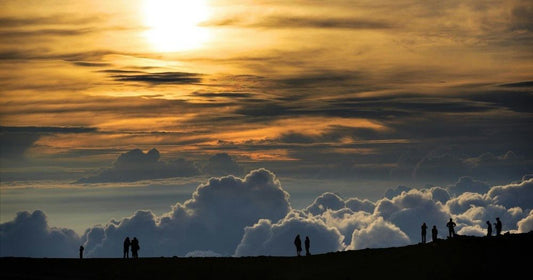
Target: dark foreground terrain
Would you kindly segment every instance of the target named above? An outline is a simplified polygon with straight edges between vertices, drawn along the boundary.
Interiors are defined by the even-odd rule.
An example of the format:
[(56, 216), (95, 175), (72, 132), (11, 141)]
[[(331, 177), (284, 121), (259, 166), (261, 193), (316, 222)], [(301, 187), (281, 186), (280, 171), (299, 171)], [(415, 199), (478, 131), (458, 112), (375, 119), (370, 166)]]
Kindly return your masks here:
[(253, 257), (231, 258), (142, 258), (137, 260), (113, 259), (82, 259), (1, 258), (1, 279), (8, 279), (185, 279), (367, 279), (371, 278), (378, 279), (506, 279), (530, 278), (533, 269), (533, 232), (523, 234), (514, 234), (489, 238), (464, 236), (432, 243), (380, 249), (368, 249), (324, 254), (305, 257)]

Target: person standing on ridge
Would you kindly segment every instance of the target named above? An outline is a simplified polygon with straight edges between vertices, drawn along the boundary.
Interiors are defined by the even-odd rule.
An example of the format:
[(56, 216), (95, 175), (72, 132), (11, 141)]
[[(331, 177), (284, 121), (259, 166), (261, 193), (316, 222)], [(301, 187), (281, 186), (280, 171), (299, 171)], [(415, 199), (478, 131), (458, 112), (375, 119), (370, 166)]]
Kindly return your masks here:
[(437, 240), (438, 235), (438, 231), (436, 227), (436, 225), (434, 225), (432, 229), (432, 242), (436, 242)]
[(427, 226), (425, 222), (424, 222), (421, 227), (421, 233), (422, 243), (426, 243), (426, 234)]
[(492, 235), (492, 226), (490, 222), (491, 221), (486, 221), (487, 227), (487, 237), (491, 237)]
[(310, 240), (308, 236), (307, 235), (304, 242), (305, 244), (306, 256), (310, 256), (311, 255), (310, 252)]
[(455, 221), (454, 223), (451, 217), (449, 221), (446, 225), (448, 227), (449, 231), (449, 238), (451, 238), (455, 237), (456, 233), (455, 235), (455, 229), (454, 229), (456, 225)]
[(496, 231), (496, 236), (500, 236), (501, 235), (502, 227), (502, 222), (501, 222), (499, 217), (496, 218), (497, 221), (495, 225)]
[(84, 246), (81, 245), (79, 249), (79, 258), (82, 259), (83, 259), (83, 256)]
[(140, 248), (138, 239), (135, 237), (134, 237), (131, 243), (132, 258), (137, 259), (138, 259), (138, 251)]
[(131, 243), (129, 237), (126, 237), (124, 241), (123, 248), (123, 258), (129, 258), (129, 252)]
[(300, 235), (298, 234), (295, 239), (294, 242), (295, 248), (296, 246), (297, 256), (301, 256), (301, 251), (302, 251)]

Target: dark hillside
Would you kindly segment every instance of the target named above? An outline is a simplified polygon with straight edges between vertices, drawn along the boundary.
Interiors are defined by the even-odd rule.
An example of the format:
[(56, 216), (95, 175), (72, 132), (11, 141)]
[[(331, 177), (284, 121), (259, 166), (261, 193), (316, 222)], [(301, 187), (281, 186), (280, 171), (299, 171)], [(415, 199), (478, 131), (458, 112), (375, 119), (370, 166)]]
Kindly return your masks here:
[(492, 279), (496, 278), (513, 279), (521, 275), (531, 275), (533, 263), (532, 251), (533, 245), (533, 232), (523, 234), (513, 234), (490, 238), (464, 236), (432, 243), (380, 249), (368, 249), (324, 254), (306, 257), (254, 257), (232, 258), (142, 258), (137, 260), (111, 259), (45, 259), (23, 258), (1, 258), (2, 279), (173, 279), (359, 279)]

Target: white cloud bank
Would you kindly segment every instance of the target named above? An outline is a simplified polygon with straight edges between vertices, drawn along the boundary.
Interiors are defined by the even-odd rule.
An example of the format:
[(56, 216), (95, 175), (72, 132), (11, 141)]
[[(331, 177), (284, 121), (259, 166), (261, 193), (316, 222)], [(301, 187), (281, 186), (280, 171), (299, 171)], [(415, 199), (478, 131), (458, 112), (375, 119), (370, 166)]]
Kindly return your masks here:
[[(18, 213), (15, 219), (0, 225), (0, 256), (55, 257), (76, 257), (79, 245), (84, 244), (86, 257), (122, 257), (122, 240), (127, 236), (140, 239), (140, 257), (179, 256), (246, 256), (269, 255), (291, 256), (296, 254), (293, 241), (296, 234), (310, 237), (312, 254), (355, 249), (402, 246), (420, 242), (420, 225), (425, 221), (430, 229), (435, 224), (439, 230), (439, 238), (445, 238), (447, 233), (445, 224), (451, 216), (457, 223), (456, 231), (460, 234), (481, 236), (485, 235), (487, 221), (494, 222), (496, 217), (500, 217), (503, 223), (503, 232), (527, 232), (533, 230), (533, 178), (525, 177), (523, 182), (491, 187), (486, 193), (466, 192), (453, 197), (446, 188), (436, 187), (420, 189), (403, 187), (387, 192), (387, 196), (375, 202), (354, 198), (344, 199), (334, 193), (325, 193), (316, 198), (308, 207), (298, 210), (291, 207), (288, 194), (274, 174), (266, 169), (257, 169), (242, 178), (231, 176), (212, 178), (198, 187), (189, 200), (174, 205), (171, 211), (159, 216), (148, 210), (138, 210), (132, 216), (91, 227), (80, 238), (72, 230), (49, 227), (44, 213), (40, 211)], [(431, 234), (428, 230), (428, 241)]]

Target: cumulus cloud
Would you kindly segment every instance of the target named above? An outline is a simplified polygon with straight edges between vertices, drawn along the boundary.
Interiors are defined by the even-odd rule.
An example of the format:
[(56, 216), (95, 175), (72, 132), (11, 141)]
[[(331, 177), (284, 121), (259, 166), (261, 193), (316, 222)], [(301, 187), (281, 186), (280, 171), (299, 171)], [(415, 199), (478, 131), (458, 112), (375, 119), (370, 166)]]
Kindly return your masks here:
[(490, 189), (490, 190), (487, 194), (488, 197), (492, 199), (495, 203), (500, 204), (508, 208), (514, 207), (518, 206), (525, 210), (526, 209), (533, 209), (533, 179), (529, 179), (517, 184), (512, 184), (501, 186), (496, 186)]
[(62, 228), (49, 227), (46, 215), (41, 210), (36, 210), (31, 213), (27, 211), (17, 213), (16, 218), (12, 221), (0, 224), (0, 256), (31, 257), (73, 257), (77, 256), (80, 244), (80, 238), (73, 230)]
[(320, 214), (328, 210), (338, 210), (345, 207), (345, 203), (342, 198), (337, 195), (333, 193), (326, 192), (315, 199), (312, 204), (308, 206), (305, 210), (306, 211), (314, 215)]
[(158, 150), (154, 148), (145, 153), (139, 149), (134, 149), (120, 155), (114, 163), (112, 168), (106, 169), (102, 171), (97, 175), (79, 179), (77, 183), (122, 182), (127, 182), (150, 179), (191, 176), (199, 174), (199, 172), (192, 162), (182, 159), (176, 159), (169, 161), (164, 161), (160, 160), (160, 154)]
[(373, 212), (375, 207), (375, 203), (367, 199), (362, 200), (356, 197), (352, 198), (348, 198), (345, 202), (346, 207), (353, 211), (363, 211), (371, 213)]
[(528, 216), (521, 220), (517, 223), (518, 227), (518, 228), (517, 232), (522, 233), (526, 233), (532, 231), (533, 231), (533, 210), (529, 212)]
[(387, 189), (384, 195), (385, 198), (391, 199), (396, 196), (401, 194), (402, 192), (406, 192), (412, 189), (413, 188), (401, 185), (395, 188), (391, 188)]
[(422, 190), (412, 189), (407, 192), (403, 192), (399, 195), (391, 199), (385, 198), (377, 202), (374, 215), (378, 215), (397, 226), (409, 237), (412, 242), (418, 241), (420, 237), (420, 226), (424, 221), (430, 226), (435, 225), (439, 228), (444, 225), (450, 216), (448, 209), (439, 201), (433, 198), (433, 192), (425, 189)]
[(290, 211), (289, 196), (282, 188), (280, 183), (273, 173), (265, 169), (259, 169), (251, 172), (243, 178), (231, 176), (211, 179), (197, 188), (190, 199), (183, 203), (177, 203), (170, 212), (158, 217), (149, 211), (138, 211), (133, 216), (117, 221), (113, 221), (102, 227), (97, 227), (88, 231), (85, 237), (87, 244), (88, 254), (92, 256), (116, 256), (120, 254), (122, 241), (126, 236), (135, 236), (141, 241), (141, 256), (180, 255), (193, 254), (198, 251), (211, 251), (217, 254), (228, 255), (233, 254), (243, 235), (243, 229), (247, 226), (252, 226), (260, 219), (267, 219), (273, 221), (277, 221), (285, 216)]
[(402, 246), (410, 244), (411, 240), (400, 228), (389, 222), (385, 221), (382, 217), (379, 217), (367, 227), (361, 230), (356, 230), (353, 232), (352, 241), (348, 249), (354, 250), (368, 248), (380, 248)]
[[(461, 235), (485, 236), (486, 232), (486, 222), (494, 223), (497, 216), (503, 221), (503, 232), (528, 232), (533, 230), (533, 212), (530, 199), (533, 180), (526, 177), (522, 182), (493, 187), (486, 193), (465, 192), (453, 198), (446, 188), (436, 187), (417, 189), (410, 188), (373, 202), (353, 197), (346, 200), (333, 193), (325, 193), (319, 196), (308, 206), (300, 210), (293, 209), (289, 202), (289, 195), (282, 187), (275, 174), (265, 169), (258, 169), (250, 172), (243, 178), (233, 176), (215, 177), (198, 186), (189, 200), (174, 205), (171, 211), (159, 216), (148, 210), (139, 210), (129, 217), (110, 221), (106, 224), (90, 227), (80, 239), (72, 230), (48, 227), (43, 211), (20, 212), (14, 220), (0, 225), (1, 256), (68, 257), (76, 255), (79, 244), (84, 244), (87, 257), (120, 257), (122, 253), (122, 241), (126, 236), (139, 238), (141, 246), (140, 255), (144, 257), (171, 256), (247, 256), (268, 255), (291, 256), (296, 254), (292, 241), (298, 233), (302, 239), (309, 235), (311, 242), (311, 253), (316, 254), (342, 250), (399, 246), (416, 243), (420, 241), (420, 226), (424, 221), (430, 228), (435, 224), (440, 232), (439, 238), (445, 238), (447, 232), (445, 225), (450, 217), (457, 223), (456, 232)], [(152, 162), (158, 158), (151, 155)]]
[(459, 178), (459, 179), (455, 184), (455, 185), (449, 187), (450, 192), (453, 194), (460, 194), (466, 192), (486, 193), (490, 188), (491, 187), (487, 184), (481, 181), (476, 180), (468, 176), (464, 176)]
[(344, 250), (343, 237), (338, 230), (334, 227), (327, 226), (324, 222), (311, 216), (307, 216), (304, 214), (298, 214), (292, 213), (282, 220), (274, 224), (269, 220), (263, 219), (252, 226), (246, 227), (244, 235), (235, 252), (235, 256), (254, 256), (263, 255), (292, 256), (296, 255), (296, 249), (293, 242), (297, 234), (300, 234), (302, 242), (307, 235), (310, 239), (310, 250), (311, 254), (315, 254)]

